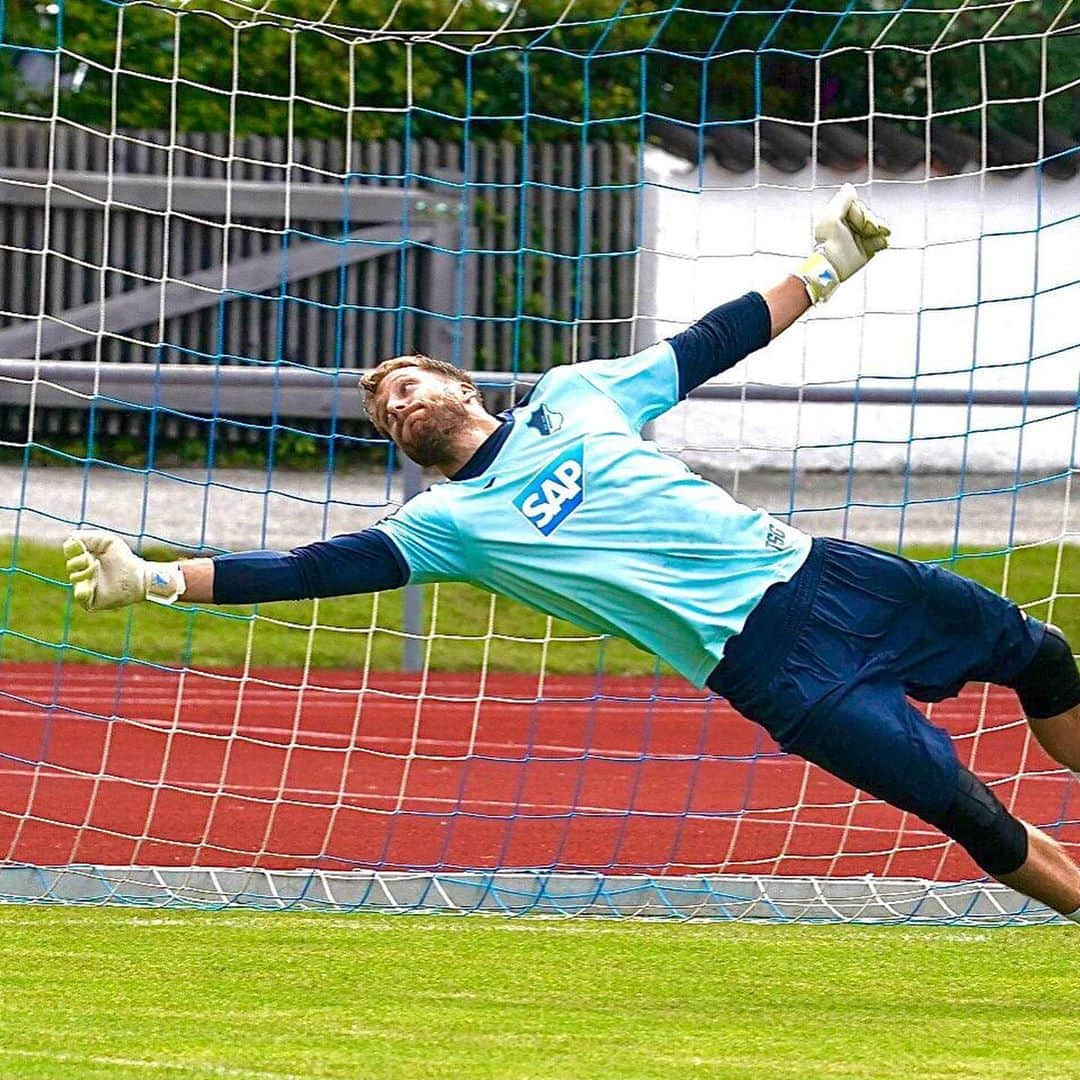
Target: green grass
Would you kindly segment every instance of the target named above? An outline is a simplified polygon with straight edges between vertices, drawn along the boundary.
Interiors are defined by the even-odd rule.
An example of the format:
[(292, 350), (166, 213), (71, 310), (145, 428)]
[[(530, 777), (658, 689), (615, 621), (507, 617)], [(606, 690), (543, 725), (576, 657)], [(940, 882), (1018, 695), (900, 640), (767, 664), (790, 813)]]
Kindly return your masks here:
[[(93, 662), (123, 656), (172, 665), (190, 663), (200, 667), (243, 665), (250, 644), (250, 665), (301, 667), (310, 647), (312, 667), (397, 669), (402, 662), (404, 590), (326, 600), (261, 604), (255, 619), (252, 607), (197, 607), (181, 604), (169, 609), (144, 603), (124, 610), (88, 615), (71, 602), (59, 547), (20, 541), (13, 553), (11, 542), (0, 539), (0, 660), (53, 660), (58, 646), (68, 646), (64, 662)], [(429, 664), (436, 671), (477, 671), (485, 662), (491, 670), (562, 673), (606, 671), (615, 674), (652, 672), (657, 662), (625, 641), (590, 638), (579, 629), (509, 601), (460, 584), (439, 588), (437, 609), (432, 613), (433, 588), (424, 588), (424, 631), (435, 630)]]
[(496, 1078), (805, 1077), (1042, 1078), (1076, 1077), (1080, 931), (1067, 927), (996, 930), (780, 926), (323, 915), (165, 912), (8, 907), (0, 912), (0, 1075), (24, 1077), (236, 1076), (325, 1078), (476, 1077)]
[[(65, 662), (93, 662), (123, 656), (169, 665), (240, 666), (249, 655), (252, 666), (303, 666), (309, 653), (314, 667), (395, 669), (401, 664), (404, 592), (319, 601), (261, 605), (257, 619), (250, 608), (137, 605), (126, 610), (88, 615), (71, 604), (59, 548), (26, 542), (0, 541), (0, 660), (53, 660), (59, 647), (66, 647)], [(648, 674), (665, 668), (630, 644), (619, 640), (588, 640), (579, 629), (465, 585), (448, 585), (439, 588), (437, 606), (433, 611), (431, 588), (424, 589), (424, 629), (435, 631), (429, 660), (432, 670), (475, 671), (481, 668), (518, 672)], [(1002, 554), (967, 552), (949, 559), (944, 551), (923, 546), (906, 551), (913, 558), (945, 560), (944, 564), (999, 591), (1007, 580), (1007, 594), (1041, 618), (1049, 615), (1048, 597), (1058, 596), (1051, 615), (1073, 641), (1080, 638), (1080, 548), (1069, 546), (1059, 551), (1057, 546), (1016, 550), (1007, 560)]]

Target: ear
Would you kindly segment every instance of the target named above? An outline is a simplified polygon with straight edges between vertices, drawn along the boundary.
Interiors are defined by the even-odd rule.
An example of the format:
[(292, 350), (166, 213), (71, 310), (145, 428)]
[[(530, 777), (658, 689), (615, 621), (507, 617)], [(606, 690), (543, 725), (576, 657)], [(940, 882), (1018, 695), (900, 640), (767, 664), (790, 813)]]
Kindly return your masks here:
[(368, 418), (378, 432), (385, 436), (388, 434), (382, 423), (377, 405), (378, 390), (375, 394), (367, 393), (362, 386), (360, 390), (363, 402), (364, 410)]

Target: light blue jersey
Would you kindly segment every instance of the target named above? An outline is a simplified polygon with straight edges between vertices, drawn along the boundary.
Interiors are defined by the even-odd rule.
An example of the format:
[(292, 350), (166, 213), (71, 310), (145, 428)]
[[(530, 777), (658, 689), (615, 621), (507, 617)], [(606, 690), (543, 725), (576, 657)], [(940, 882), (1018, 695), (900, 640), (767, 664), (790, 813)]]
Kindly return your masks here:
[(435, 485), (376, 526), (394, 542), (408, 564), (410, 583), (460, 580), (515, 599), (591, 631), (623, 637), (663, 659), (699, 688), (722, 657), (726, 641), (739, 630), (770, 585), (790, 579), (808, 557), (809, 536), (739, 502), (639, 436), (642, 426), (678, 401), (678, 379), (673, 346), (664, 341), (634, 356), (554, 368), (543, 377), (525, 403), (511, 412), (513, 427), (491, 464), (477, 476)]

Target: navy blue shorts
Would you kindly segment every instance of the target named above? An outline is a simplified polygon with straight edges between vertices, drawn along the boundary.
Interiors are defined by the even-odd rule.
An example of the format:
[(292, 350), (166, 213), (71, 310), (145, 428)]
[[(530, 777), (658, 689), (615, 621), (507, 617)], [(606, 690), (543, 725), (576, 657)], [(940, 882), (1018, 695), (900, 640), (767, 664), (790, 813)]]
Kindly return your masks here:
[(747, 717), (763, 725), (784, 750), (802, 756), (857, 787), (937, 825), (955, 798), (958, 766), (951, 739), (907, 699), (934, 702), (954, 695), (970, 680), (1008, 685), (1030, 662), (1043, 638), (1044, 624), (1023, 614), (1014, 603), (950, 571), (844, 541), (815, 540), (806, 563), (790, 582), (770, 587), (741, 632), (730, 640), (707, 684)]

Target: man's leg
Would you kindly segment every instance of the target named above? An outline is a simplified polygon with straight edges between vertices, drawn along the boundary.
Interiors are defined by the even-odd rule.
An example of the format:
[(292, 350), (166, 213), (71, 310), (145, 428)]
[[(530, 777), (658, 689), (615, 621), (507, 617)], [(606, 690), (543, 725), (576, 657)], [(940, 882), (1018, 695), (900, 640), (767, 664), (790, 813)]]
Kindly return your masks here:
[(1042, 831), (1026, 822), (1022, 822), (1028, 834), (1028, 857), (1016, 872), (995, 875), (1001, 882), (1018, 891), (1036, 899), (1080, 924), (1080, 871), (1062, 846)]
[[(1031, 662), (1011, 684), (1018, 694), (1032, 733), (1049, 756), (1080, 778), (1080, 676), (1069, 643), (1056, 627), (1048, 626), (1042, 644)], [(1062, 847), (1039, 830), (1027, 824), (1029, 836), (1029, 858), (1019, 870), (1000, 879), (1007, 885), (1043, 901), (1080, 923), (1080, 873)]]
[(1028, 717), (1028, 723), (1036, 739), (1051, 758), (1070, 770), (1080, 779), (1080, 705), (1052, 717), (1046, 718)]
[(958, 771), (956, 794), (946, 812), (939, 817), (927, 817), (931, 822), (963, 847), (980, 867), (998, 880), (1072, 918), (1080, 907), (1080, 870), (1060, 844), (1037, 828), (1011, 814), (983, 782), (961, 765)]
[(980, 868), (998, 880), (1080, 922), (1080, 871), (1060, 843), (1011, 814), (984, 783), (957, 762), (947, 734), (931, 725), (922, 713), (907, 701), (900, 686), (887, 680), (876, 680), (849, 687), (845, 693), (816, 707), (794, 740), (784, 748), (803, 756), (857, 787), (929, 822), (965, 848)]
[(1007, 684), (1017, 693), (1033, 734), (1048, 755), (1080, 777), (1080, 674), (1070, 645), (1059, 629), (1048, 624), (1041, 644), (1028, 666)]

